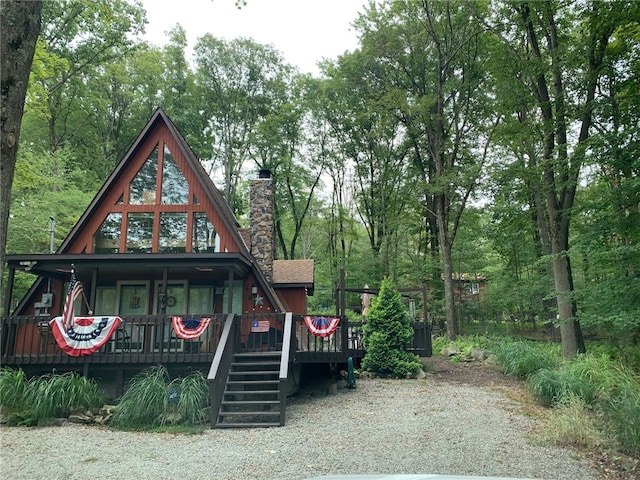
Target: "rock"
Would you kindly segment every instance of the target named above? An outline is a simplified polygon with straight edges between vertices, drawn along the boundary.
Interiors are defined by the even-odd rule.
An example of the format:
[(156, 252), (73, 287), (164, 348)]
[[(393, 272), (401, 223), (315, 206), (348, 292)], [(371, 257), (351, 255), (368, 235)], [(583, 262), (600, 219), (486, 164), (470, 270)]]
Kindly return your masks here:
[(55, 427), (63, 426), (67, 425), (69, 423), (67, 418), (63, 418), (59, 417), (60, 418), (53, 418), (47, 419), (42, 422), (41, 426), (57, 426)]
[(426, 378), (426, 374), (422, 368), (420, 368), (413, 374), (413, 378), (418, 379), (422, 379)]
[(458, 348), (454, 347), (447, 347), (441, 351), (441, 355), (447, 357), (452, 357), (460, 354), (461, 352)]
[(104, 405), (99, 409), (98, 414), (98, 415), (105, 416), (111, 416), (114, 414), (116, 407), (115, 405)]
[(482, 361), (486, 360), (488, 357), (488, 353), (486, 350), (482, 349), (475, 349), (475, 348), (471, 350), (470, 356), (473, 360)]
[(88, 415), (85, 413), (73, 413), (75, 414), (71, 414), (68, 418), (69, 423), (83, 424), (89, 424), (94, 423), (94, 418), (92, 415)]

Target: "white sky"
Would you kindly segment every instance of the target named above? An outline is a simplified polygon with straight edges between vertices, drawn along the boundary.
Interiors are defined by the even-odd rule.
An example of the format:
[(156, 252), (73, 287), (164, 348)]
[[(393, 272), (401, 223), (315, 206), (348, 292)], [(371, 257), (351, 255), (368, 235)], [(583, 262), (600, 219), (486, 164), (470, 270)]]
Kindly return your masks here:
[(157, 46), (164, 46), (167, 42), (165, 33), (178, 23), (186, 30), (189, 46), (188, 59), (198, 38), (207, 33), (228, 40), (239, 37), (249, 37), (262, 44), (270, 44), (282, 53), (286, 62), (296, 66), (304, 73), (318, 74), (316, 63), (326, 58), (335, 59), (346, 51), (353, 51), (358, 45), (357, 36), (351, 25), (368, 0), (247, 0), (247, 5), (238, 10), (235, 5), (235, 0), (140, 0), (147, 11), (148, 22), (144, 39)]

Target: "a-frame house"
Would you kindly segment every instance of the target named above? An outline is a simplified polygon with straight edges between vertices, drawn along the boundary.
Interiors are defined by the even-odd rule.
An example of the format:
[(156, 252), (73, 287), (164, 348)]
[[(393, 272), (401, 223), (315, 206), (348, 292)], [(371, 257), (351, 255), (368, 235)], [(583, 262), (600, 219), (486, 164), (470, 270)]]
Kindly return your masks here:
[[(284, 424), (285, 399), (305, 363), (337, 364), (363, 355), (358, 331), (343, 318), (306, 317), (306, 297), (314, 292), (313, 260), (274, 260), (273, 187), (269, 172), (263, 171), (250, 183), (250, 226), (244, 230), (181, 134), (162, 109), (158, 108), (55, 254), (8, 255), (8, 278), (4, 309), (7, 315), (0, 319), (2, 366), (20, 367), (30, 375), (74, 370), (99, 379), (107, 391), (119, 396), (130, 377), (151, 365), (163, 364), (175, 375), (192, 369), (207, 372), (211, 387), (212, 426), (231, 426), (251, 424), (257, 426)], [(16, 303), (13, 291), (16, 270), (37, 276), (27, 295)], [(83, 288), (83, 295), (69, 296), (72, 271)], [(72, 312), (69, 320), (65, 303), (74, 305)], [(255, 410), (256, 398), (265, 403)]]

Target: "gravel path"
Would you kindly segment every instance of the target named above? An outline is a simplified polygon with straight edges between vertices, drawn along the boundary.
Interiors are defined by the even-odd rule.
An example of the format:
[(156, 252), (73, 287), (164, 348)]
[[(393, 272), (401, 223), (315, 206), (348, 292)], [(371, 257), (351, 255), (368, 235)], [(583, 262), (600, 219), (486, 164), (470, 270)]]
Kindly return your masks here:
[(522, 404), (505, 394), (509, 389), (505, 387), (478, 387), (439, 382), (432, 376), (419, 380), (358, 379), (356, 390), (339, 387), (338, 394), (328, 395), (323, 389), (308, 390), (288, 400), (286, 426), (266, 429), (208, 430), (200, 435), (182, 435), (112, 431), (106, 428), (75, 426), (36, 428), (1, 427), (0, 472), (3, 479), (16, 480), (154, 479), (299, 480), (319, 475), (357, 473), (429, 473), (532, 478), (554, 480), (598, 480), (598, 473), (569, 449), (534, 445), (529, 439), (531, 434), (541, 427), (539, 421), (522, 414)]

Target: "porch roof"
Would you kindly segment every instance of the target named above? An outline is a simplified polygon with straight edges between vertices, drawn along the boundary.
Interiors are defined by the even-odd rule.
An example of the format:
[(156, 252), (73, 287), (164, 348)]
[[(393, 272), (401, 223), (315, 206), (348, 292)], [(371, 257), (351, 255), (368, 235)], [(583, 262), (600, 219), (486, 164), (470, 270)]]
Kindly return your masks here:
[(251, 269), (251, 261), (242, 254), (226, 252), (225, 253), (151, 254), (33, 254), (7, 255), (7, 264), (10, 269), (21, 270), (35, 275), (56, 278), (68, 278), (72, 264), (77, 271), (98, 269), (105, 274), (134, 270), (138, 273), (151, 273), (168, 267), (173, 271), (187, 276), (199, 272), (210, 272), (212, 276), (226, 278), (222, 273), (228, 273), (230, 268), (241, 277)]

